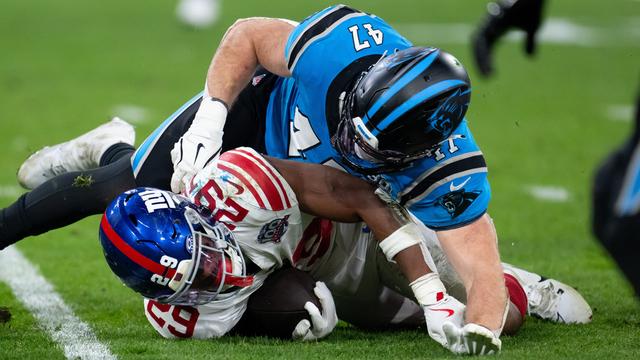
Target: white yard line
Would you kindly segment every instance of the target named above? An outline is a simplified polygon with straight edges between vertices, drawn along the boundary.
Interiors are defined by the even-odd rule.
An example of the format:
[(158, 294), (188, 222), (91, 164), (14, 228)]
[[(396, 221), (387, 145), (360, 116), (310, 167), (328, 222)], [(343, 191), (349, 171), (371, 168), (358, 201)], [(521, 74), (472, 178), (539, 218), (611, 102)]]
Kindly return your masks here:
[(34, 316), (40, 325), (63, 350), (67, 359), (116, 359), (107, 346), (99, 341), (88, 324), (79, 319), (67, 305), (53, 287), (25, 257), (15, 247), (11, 246), (0, 252), (0, 280), (8, 284), (17, 298)]
[(633, 118), (634, 112), (635, 110), (633, 105), (613, 104), (608, 106), (605, 110), (605, 114), (609, 120), (619, 122), (631, 122)]
[(540, 200), (554, 202), (566, 202), (569, 200), (570, 194), (568, 190), (562, 187), (556, 186), (531, 185), (524, 188), (528, 193), (535, 198)]
[(139, 106), (131, 104), (120, 104), (113, 107), (112, 112), (113, 115), (121, 117), (124, 120), (132, 124), (142, 124), (148, 121), (149, 112), (146, 108)]
[(16, 198), (22, 194), (25, 190), (24, 191), (21, 187), (14, 185), (0, 185), (0, 198)]

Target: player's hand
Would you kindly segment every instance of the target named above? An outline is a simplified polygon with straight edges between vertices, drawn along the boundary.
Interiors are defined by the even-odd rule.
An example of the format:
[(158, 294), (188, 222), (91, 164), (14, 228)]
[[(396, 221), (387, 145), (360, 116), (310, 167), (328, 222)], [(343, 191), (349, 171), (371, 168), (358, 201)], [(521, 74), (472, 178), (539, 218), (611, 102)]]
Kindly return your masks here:
[(501, 1), (488, 3), (489, 14), (474, 35), (472, 40), (474, 57), (481, 74), (487, 76), (493, 72), (493, 66), (492, 51), (494, 46), (498, 39), (511, 29), (519, 29), (525, 31), (526, 35), (525, 50), (527, 54), (531, 55), (535, 53), (536, 42), (535, 37), (541, 23), (544, 0), (499, 0)]
[(294, 330), (292, 335), (293, 339), (299, 339), (306, 341), (316, 340), (324, 337), (331, 333), (337, 324), (338, 320), (334, 301), (330, 291), (323, 282), (316, 282), (316, 286), (313, 291), (318, 298), (323, 311), (321, 313), (317, 306), (311, 302), (305, 303), (305, 308), (309, 313), (311, 321), (304, 319), (299, 322)]
[(472, 323), (467, 324), (462, 328), (458, 325), (447, 321), (443, 326), (443, 330), (446, 337), (447, 343), (446, 347), (454, 353), (458, 354), (481, 355), (488, 355), (500, 353), (501, 348), (501, 340), (490, 330), (483, 326)]
[(171, 157), (174, 167), (174, 172), (171, 179), (171, 190), (179, 194), (195, 174), (213, 160), (220, 152), (222, 144), (222, 131), (226, 118), (227, 112), (226, 105), (220, 101), (210, 98), (204, 98), (191, 126), (175, 144), (171, 152)]
[(446, 323), (451, 323), (461, 328), (463, 328), (465, 305), (456, 299), (450, 296), (445, 294), (443, 299), (431, 305), (423, 305), (428, 332), (430, 337), (445, 347), (447, 347), (447, 338), (442, 326)]

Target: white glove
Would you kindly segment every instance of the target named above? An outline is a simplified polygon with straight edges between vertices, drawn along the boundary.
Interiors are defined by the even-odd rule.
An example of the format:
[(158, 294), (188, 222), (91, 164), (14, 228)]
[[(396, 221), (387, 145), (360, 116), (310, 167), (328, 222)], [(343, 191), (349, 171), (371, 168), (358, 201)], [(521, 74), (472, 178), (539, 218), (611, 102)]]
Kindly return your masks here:
[(183, 135), (175, 144), (171, 152), (171, 157), (174, 167), (174, 172), (171, 179), (171, 188), (173, 192), (180, 193), (195, 174), (204, 167), (219, 154), (222, 144), (222, 140), (223, 130), (227, 114), (227, 109), (224, 103), (214, 98), (204, 97), (189, 129)]
[(429, 305), (423, 305), (423, 308), (428, 331), (430, 337), (445, 347), (447, 347), (447, 338), (442, 326), (446, 323), (451, 323), (461, 328), (464, 323), (464, 317), (465, 305), (456, 299), (448, 295), (444, 294), (444, 298), (436, 303)]
[(500, 353), (501, 348), (501, 341), (495, 333), (483, 326), (472, 323), (467, 324), (461, 328), (457, 325), (449, 322), (447, 322), (442, 326), (447, 340), (447, 348), (454, 353), (459, 354), (482, 355), (488, 355)]
[(317, 306), (311, 302), (306, 302), (305, 307), (311, 317), (311, 322), (306, 319), (301, 320), (297, 325), (292, 334), (293, 339), (299, 339), (306, 341), (316, 340), (324, 337), (331, 333), (338, 321), (336, 310), (333, 298), (330, 291), (324, 283), (317, 281), (314, 291), (320, 302), (323, 312), (322, 314)]

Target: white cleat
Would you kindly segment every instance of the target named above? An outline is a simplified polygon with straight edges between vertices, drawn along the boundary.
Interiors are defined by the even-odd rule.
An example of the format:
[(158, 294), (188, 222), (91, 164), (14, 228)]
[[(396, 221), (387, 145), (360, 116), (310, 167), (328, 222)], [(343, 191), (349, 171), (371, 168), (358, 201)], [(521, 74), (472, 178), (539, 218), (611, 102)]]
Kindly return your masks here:
[(554, 279), (548, 279), (542, 276), (520, 269), (508, 264), (503, 263), (504, 268), (510, 272), (514, 273), (523, 286), (528, 299), (528, 313), (532, 316), (560, 323), (573, 324), (582, 324), (591, 322), (592, 316), (592, 311), (589, 305), (579, 292), (572, 287)]
[(135, 131), (133, 126), (118, 117), (114, 117), (112, 120), (72, 140), (55, 145), (45, 147), (31, 155), (20, 167), (17, 174), (18, 181), (23, 188), (33, 189), (48, 180), (58, 175), (68, 172), (89, 170), (98, 166), (101, 157), (108, 148), (117, 143), (124, 143), (133, 145), (135, 141)]

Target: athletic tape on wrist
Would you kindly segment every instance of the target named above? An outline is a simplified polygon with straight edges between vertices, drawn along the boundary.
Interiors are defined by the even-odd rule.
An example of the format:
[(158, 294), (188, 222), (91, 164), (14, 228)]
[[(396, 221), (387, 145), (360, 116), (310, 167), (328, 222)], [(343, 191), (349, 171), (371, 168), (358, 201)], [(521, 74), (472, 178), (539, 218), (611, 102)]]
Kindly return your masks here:
[(432, 305), (444, 299), (446, 292), (445, 286), (440, 279), (437, 273), (432, 272), (422, 276), (410, 283), (410, 286), (419, 304), (427, 306)]
[(383, 240), (379, 242), (379, 246), (385, 255), (388, 261), (394, 262), (393, 258), (400, 252), (414, 245), (422, 243), (422, 235), (417, 225), (413, 223), (409, 223), (399, 228), (393, 233)]
[(211, 135), (216, 132), (222, 132), (225, 124), (227, 115), (228, 113), (226, 105), (221, 101), (215, 98), (208, 97), (204, 97), (196, 114), (189, 130), (196, 131), (199, 133), (205, 132), (207, 134)]

